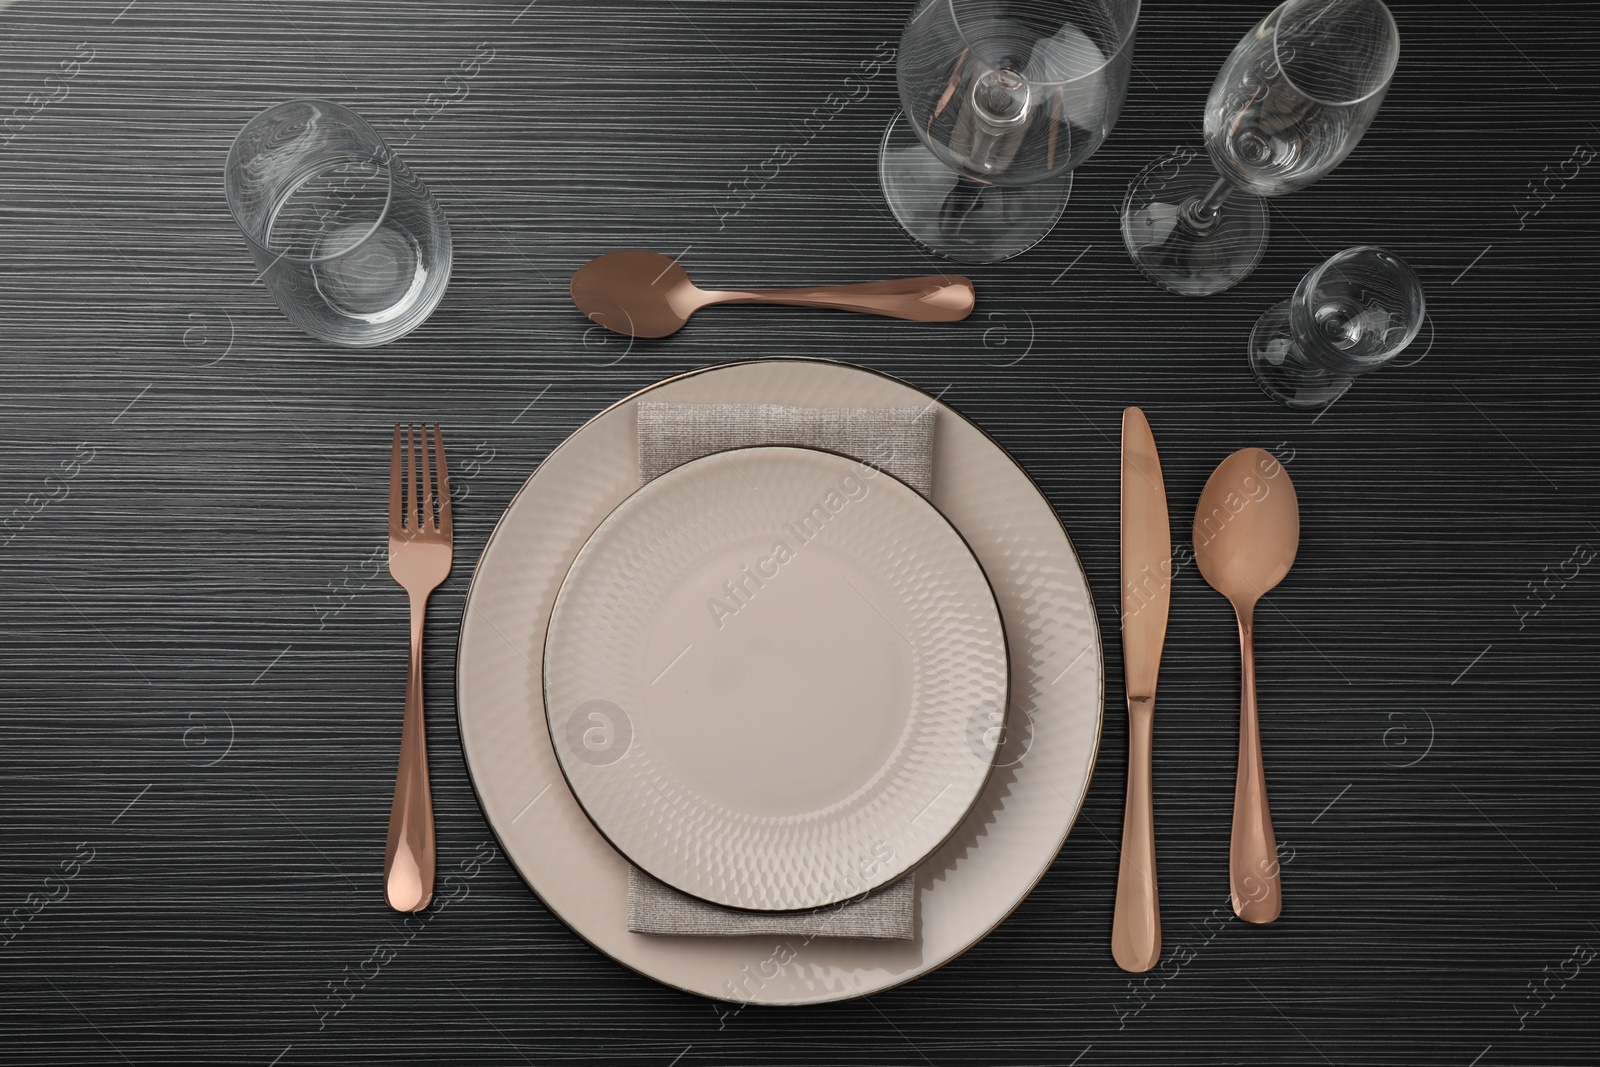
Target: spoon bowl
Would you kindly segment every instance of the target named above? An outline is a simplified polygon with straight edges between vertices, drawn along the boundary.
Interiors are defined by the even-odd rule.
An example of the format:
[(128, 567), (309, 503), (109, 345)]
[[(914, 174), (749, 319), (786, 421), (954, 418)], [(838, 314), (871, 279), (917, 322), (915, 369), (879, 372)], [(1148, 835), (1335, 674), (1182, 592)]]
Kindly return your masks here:
[(1298, 505), (1294, 487), (1282, 465), (1270, 452), (1257, 448), (1244, 448), (1227, 457), (1210, 476), (1201, 495), (1194, 527), (1195, 561), (1206, 581), (1236, 607), (1252, 604), (1281, 582), (1290, 569), (1297, 553), (1299, 530)]
[(1254, 610), (1259, 599), (1283, 580), (1295, 560), (1299, 536), (1298, 499), (1288, 474), (1276, 458), (1260, 448), (1245, 448), (1230, 455), (1214, 471), (1201, 494), (1194, 525), (1193, 541), (1196, 562), (1205, 580), (1232, 604), (1238, 621), (1242, 666), (1240, 748), (1230, 852), (1230, 888), (1234, 912), (1247, 922), (1264, 923), (1276, 919), (1281, 911), (1279, 867), (1266, 790), (1263, 759), (1260, 746), (1253, 650)]
[(943, 322), (963, 320), (973, 310), (975, 295), (971, 280), (960, 276), (927, 276), (839, 286), (770, 290), (707, 290), (697, 287), (676, 260), (644, 249), (607, 253), (584, 264), (574, 275), (569, 290), (576, 307), (597, 325), (631, 337), (662, 338), (680, 330), (696, 310), (717, 303), (760, 303), (829, 308), (918, 321)]
[(569, 288), (574, 303), (584, 315), (601, 327), (635, 337), (655, 338), (670, 335), (682, 327), (693, 312), (703, 305), (703, 295), (676, 260), (654, 252), (640, 250), (609, 253), (587, 262), (574, 274)]

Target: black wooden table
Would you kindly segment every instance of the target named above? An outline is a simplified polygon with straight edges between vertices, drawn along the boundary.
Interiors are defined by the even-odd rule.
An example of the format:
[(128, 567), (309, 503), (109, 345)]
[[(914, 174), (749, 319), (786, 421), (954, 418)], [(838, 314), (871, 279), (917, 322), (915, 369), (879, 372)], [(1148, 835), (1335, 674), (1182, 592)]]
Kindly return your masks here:
[[(1600, 268), (1600, 13), (1590, 4), (1396, 1), (1404, 54), (1382, 114), (1355, 154), (1327, 179), (1273, 205), (1273, 244), (1258, 272), (1232, 292), (1198, 302), (1156, 291), (1126, 259), (1115, 218), (1127, 181), (1156, 153), (1198, 142), (1201, 105), (1215, 71), (1266, 3), (1148, 3), (1121, 125), (1079, 175), (1067, 216), (1045, 243), (1014, 262), (972, 270), (982, 303), (967, 323), (939, 328), (794, 309), (722, 309), (666, 341), (630, 343), (593, 332), (568, 304), (565, 280), (593, 253), (633, 245), (677, 255), (697, 278), (755, 285), (842, 281), (939, 269), (894, 226), (876, 189), (876, 147), (896, 99), (890, 55), (910, 4), (509, 0), (25, 0), (0, 10), (0, 517), (0, 918), (0, 1060), (11, 1063), (871, 1064), (1292, 1064), (1591, 1065), (1600, 1060), (1595, 658), (1600, 596), (1595, 308)], [(443, 421), (457, 472), (457, 567), (429, 613), (428, 718), (442, 867), (493, 851), (455, 733), (452, 649), (470, 569), (500, 511), (542, 457), (601, 406), (668, 374), (711, 363), (783, 353), (856, 360), (942, 394), (1014, 452), (1048, 492), (1086, 560), (1107, 638), (1108, 708), (1101, 762), (1079, 826), (1037, 892), (992, 936), (941, 972), (872, 999), (807, 1010), (734, 1009), (659, 987), (588, 949), (495, 857), (415, 933), (382, 906), (380, 874), (405, 666), (403, 594), (380, 569), (389, 426), (400, 418)], [(1150, 978), (1130, 982), (1107, 952), (1126, 760), (1117, 605), (1117, 439), (1122, 407), (1137, 402), (1156, 427), (1179, 535), (1211, 466), (1238, 446), (1263, 445), (1287, 461), (1304, 507), (1301, 557), (1260, 618), (1264, 737), (1288, 903), (1278, 924), (1249, 928), (1228, 916), (1226, 866), (1237, 726), (1237, 644), (1227, 607), (1190, 566), (1177, 579), (1157, 730), (1156, 796), (1167, 957)], [(457, 241), (450, 293), (422, 330), (378, 351), (338, 351), (294, 331), (266, 295), (226, 210), (219, 178), (231, 135), (265, 104), (308, 94), (343, 101), (374, 121), (441, 199)], [(1362, 242), (1393, 248), (1420, 271), (1433, 315), (1413, 365), (1377, 374), (1320, 417), (1286, 412), (1256, 390), (1243, 361), (1249, 325), (1325, 255)]]

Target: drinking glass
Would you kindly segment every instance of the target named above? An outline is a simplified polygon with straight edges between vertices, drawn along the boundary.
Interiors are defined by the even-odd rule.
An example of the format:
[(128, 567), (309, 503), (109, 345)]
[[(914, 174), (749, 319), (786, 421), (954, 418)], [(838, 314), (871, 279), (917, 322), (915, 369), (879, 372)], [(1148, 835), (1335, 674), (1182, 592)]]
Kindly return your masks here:
[(1341, 397), (1358, 375), (1366, 374), (1394, 360), (1415, 338), (1426, 315), (1423, 289), (1413, 270), (1402, 259), (1378, 247), (1360, 246), (1344, 250), (1309, 272), (1300, 282), (1292, 298), (1269, 309), (1258, 319), (1250, 337), (1249, 364), (1266, 394), (1291, 408), (1310, 410), (1324, 407)]
[(365, 120), (341, 105), (310, 99), (277, 104), (253, 118), (237, 136), (226, 159), (225, 184), (230, 211), (244, 235), (267, 288), (290, 320), (319, 339), (346, 346), (365, 347), (390, 342), (422, 324), (442, 298), (450, 275), (452, 245), (448, 223), (432, 195)]
[(1235, 285), (1256, 268), (1268, 237), (1268, 198), (1300, 190), (1331, 171), (1353, 150), (1379, 110), (1399, 58), (1399, 34), (1391, 14), (1381, 0), (1290, 0), (1280, 5), (1238, 43), (1213, 84), (1205, 109), (1204, 134), (1209, 163), (1190, 148), (1155, 162), (1133, 181), (1124, 203), (1121, 223), (1125, 243), (1136, 264), (1155, 284), (1184, 295), (1210, 295)]
[(884, 134), (879, 161), (881, 187), (896, 218), (914, 239), (939, 254), (964, 263), (998, 262), (1025, 251), (1047, 234), (1059, 218), (1069, 197), (1072, 170), (1095, 152), (1114, 126), (1127, 92), (1140, 0), (922, 0), (904, 28), (897, 60), (897, 80), (902, 107)]

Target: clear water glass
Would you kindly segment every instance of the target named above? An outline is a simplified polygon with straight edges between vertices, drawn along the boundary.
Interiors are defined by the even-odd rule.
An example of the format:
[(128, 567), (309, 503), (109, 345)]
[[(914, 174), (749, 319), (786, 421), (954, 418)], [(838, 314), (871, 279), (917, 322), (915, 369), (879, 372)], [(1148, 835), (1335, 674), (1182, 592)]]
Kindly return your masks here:
[(1250, 337), (1249, 362), (1259, 384), (1268, 395), (1293, 409), (1310, 410), (1326, 407), (1345, 393), (1356, 378), (1390, 363), (1415, 339), (1426, 315), (1424, 291), (1415, 273), (1402, 259), (1378, 247), (1360, 246), (1341, 251), (1308, 273), (1300, 282), (1292, 298), (1269, 309), (1258, 320)]
[(275, 105), (253, 118), (236, 137), (226, 160), (225, 185), (230, 210), (247, 241), (264, 283), (290, 320), (315, 337), (343, 346), (368, 347), (391, 342), (421, 325), (443, 297), (450, 273), (452, 244), (447, 220), (433, 196), (364, 119), (336, 103), (307, 99)]

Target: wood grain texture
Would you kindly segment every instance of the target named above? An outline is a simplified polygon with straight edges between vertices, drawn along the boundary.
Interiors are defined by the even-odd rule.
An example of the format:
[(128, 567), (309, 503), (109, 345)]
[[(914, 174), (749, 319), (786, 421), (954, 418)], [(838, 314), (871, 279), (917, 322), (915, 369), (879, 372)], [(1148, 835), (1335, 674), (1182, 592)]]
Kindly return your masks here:
[[(1592, 1065), (1600, 1042), (1595, 680), (1600, 567), (1567, 562), (1600, 543), (1600, 378), (1592, 328), (1600, 267), (1600, 158), (1572, 172), (1575, 147), (1600, 148), (1600, 12), (1581, 4), (1395, 1), (1405, 51), (1382, 114), (1355, 154), (1325, 181), (1274, 204), (1272, 249), (1255, 275), (1232, 292), (1193, 302), (1151, 288), (1123, 253), (1115, 215), (1128, 180), (1158, 152), (1197, 141), (1203, 95), (1228, 51), (1266, 3), (1147, 4), (1123, 121), (1079, 177), (1063, 224), (1034, 252), (973, 271), (981, 306), (967, 323), (937, 328), (795, 309), (713, 309), (671, 339), (632, 344), (591, 331), (566, 301), (566, 278), (594, 253), (634, 245), (677, 255), (704, 282), (779, 286), (941, 270), (900, 235), (875, 190), (877, 137), (896, 104), (891, 69), (863, 74), (897, 39), (910, 4), (361, 0), (24, 0), (0, 12), (0, 124), (0, 216), (0, 494), (0, 620), (0, 916), (37, 913), (0, 934), (0, 1059), (18, 1063), (828, 1064), (1291, 1064)], [(1014, 451), (1059, 507), (1098, 591), (1110, 682), (1102, 761), (1079, 826), (1041, 887), (997, 933), (941, 972), (871, 1000), (800, 1011), (732, 1010), (657, 986), (587, 949), (496, 858), (463, 768), (454, 725), (452, 648), (471, 563), (516, 487), (551, 448), (600, 407), (670, 372), (779, 353), (852, 359), (940, 392)], [(1237, 724), (1237, 647), (1227, 606), (1189, 566), (1177, 577), (1156, 727), (1155, 790), (1166, 957), (1137, 989), (1108, 954), (1127, 745), (1117, 635), (1117, 426), (1136, 402), (1159, 440), (1179, 546), (1204, 478), (1235, 447), (1261, 444), (1285, 457), (1302, 501), (1304, 541), (1296, 567), (1258, 617), (1263, 737), (1287, 903), (1278, 924), (1250, 929), (1229, 917), (1226, 862)], [(293, 331), (264, 292), (226, 210), (219, 181), (229, 139), (262, 106), (304, 94), (339, 99), (375, 122), (441, 199), (457, 241), (452, 287), (430, 323), (398, 344), (368, 352), (335, 351)], [(407, 928), (383, 907), (380, 875), (405, 669), (404, 595), (372, 561), (383, 536), (388, 426), (409, 417), (443, 422), (457, 478), (457, 568), (430, 611), (427, 689), (441, 869), (458, 872), (450, 904)], [(1255, 389), (1243, 361), (1249, 325), (1319, 259), (1363, 242), (1407, 257), (1426, 283), (1434, 331), (1421, 363), (1377, 374), (1319, 419), (1278, 409)], [(446, 76), (493, 50), (464, 93)], [(760, 165), (781, 145), (798, 151), (773, 177)], [(1528, 587), (1553, 575), (1542, 611)]]

